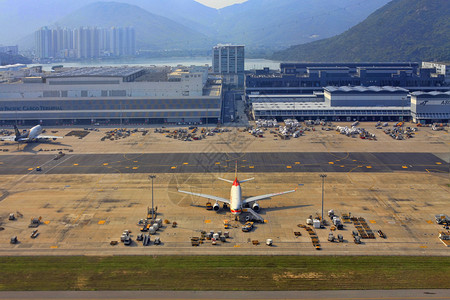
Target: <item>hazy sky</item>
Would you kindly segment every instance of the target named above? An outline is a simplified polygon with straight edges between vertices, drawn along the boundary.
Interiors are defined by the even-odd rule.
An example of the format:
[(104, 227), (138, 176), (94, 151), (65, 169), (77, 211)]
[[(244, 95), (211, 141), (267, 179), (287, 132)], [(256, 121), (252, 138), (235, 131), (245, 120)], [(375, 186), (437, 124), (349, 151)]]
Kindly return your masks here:
[(194, 0), (196, 1), (210, 7), (216, 8), (220, 8), (228, 6), (233, 4), (246, 2), (248, 0)]

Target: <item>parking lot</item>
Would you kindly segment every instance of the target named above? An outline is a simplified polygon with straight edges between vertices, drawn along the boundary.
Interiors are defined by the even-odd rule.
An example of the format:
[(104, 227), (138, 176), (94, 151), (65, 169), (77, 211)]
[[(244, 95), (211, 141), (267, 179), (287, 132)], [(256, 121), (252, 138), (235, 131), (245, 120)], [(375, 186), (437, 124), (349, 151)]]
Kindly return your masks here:
[[(447, 131), (434, 131), (429, 127), (421, 127), (414, 133), (414, 137), (406, 140), (394, 140), (380, 129), (375, 129), (376, 122), (365, 122), (358, 125), (376, 134), (376, 140), (362, 140), (345, 136), (334, 130), (324, 131), (320, 125), (314, 126), (314, 131), (306, 131), (303, 136), (282, 141), (277, 135), (269, 133), (272, 129), (268, 128), (262, 138), (256, 137), (250, 134), (242, 127), (230, 127), (230, 132), (220, 133), (195, 141), (186, 141), (168, 137), (168, 133), (155, 133), (155, 127), (143, 128), (149, 132), (145, 135), (141, 132), (132, 132), (126, 136), (117, 136), (117, 138), (101, 140), (114, 128), (91, 128), (99, 131), (89, 130), (87, 135), (81, 139), (77, 136), (66, 136), (70, 131), (83, 131), (83, 128), (46, 128), (47, 132), (56, 135), (65, 136), (62, 140), (48, 143), (23, 144), (19, 146), (13, 142), (0, 142), (0, 154), (56, 154), (60, 150), (71, 151), (75, 154), (88, 153), (178, 153), (182, 152), (199, 153), (237, 153), (260, 152), (379, 152), (422, 152), (443, 154), (448, 162), (450, 158), (448, 149), (450, 144), (450, 137)], [(174, 125), (156, 128), (172, 131), (179, 129), (179, 126)], [(352, 126), (347, 122), (333, 123), (334, 126)], [(416, 126), (406, 122), (406, 126)], [(139, 129), (139, 127), (133, 127), (129, 129)], [(185, 125), (183, 129), (189, 129)]]

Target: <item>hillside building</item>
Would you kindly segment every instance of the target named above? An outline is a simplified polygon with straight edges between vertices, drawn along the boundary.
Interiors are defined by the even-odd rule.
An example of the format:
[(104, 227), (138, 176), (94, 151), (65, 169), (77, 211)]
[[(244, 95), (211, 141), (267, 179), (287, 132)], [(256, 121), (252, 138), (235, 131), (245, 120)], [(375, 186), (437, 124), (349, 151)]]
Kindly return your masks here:
[(450, 85), (450, 63), (445, 63), (427, 62), (422, 62), (422, 68), (434, 69), (436, 71), (432, 73), (437, 76), (438, 75), (443, 75), (445, 76), (445, 80), (448, 85)]
[(351, 75), (352, 74), (356, 74), (358, 68), (387, 68), (394, 69), (411, 68), (415, 74), (419, 68), (419, 63), (413, 62), (359, 62), (347, 63), (325, 62), (320, 63), (316, 62), (305, 62), (303, 63), (281, 63), (280, 65), (281, 73), (289, 75), (306, 75), (309, 68), (317, 68), (321, 69), (332, 68), (348, 68)]
[(0, 46), (0, 53), (5, 53), (11, 55), (17, 55), (19, 54), (18, 47), (17, 45), (13, 46)]

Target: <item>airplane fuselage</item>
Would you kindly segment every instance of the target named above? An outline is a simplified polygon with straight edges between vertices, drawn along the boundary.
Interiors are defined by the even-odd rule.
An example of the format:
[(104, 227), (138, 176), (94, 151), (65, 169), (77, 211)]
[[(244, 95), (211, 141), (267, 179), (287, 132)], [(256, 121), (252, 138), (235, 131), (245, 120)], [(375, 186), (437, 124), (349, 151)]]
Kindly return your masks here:
[(236, 177), (231, 188), (230, 195), (230, 210), (232, 214), (236, 215), (240, 215), (242, 212), (242, 194), (241, 187), (239, 182)]
[(30, 130), (21, 135), (16, 137), (15, 140), (18, 141), (26, 140), (30, 141), (34, 139), (42, 133), (42, 127), (39, 125), (33, 126)]
[(31, 142), (35, 141), (52, 139), (54, 140), (59, 139), (64, 137), (61, 136), (54, 136), (42, 135), (40, 134), (44, 131), (41, 125), (37, 125), (26, 131), (20, 132), (16, 125), (14, 125), (15, 135), (5, 136), (0, 136), (0, 141), (5, 141), (26, 142)]
[(43, 130), (41, 125), (37, 125), (33, 127), (30, 130), (28, 137), (31, 141), (32, 140), (34, 139), (42, 133), (42, 129)]
[[(298, 189), (283, 192), (266, 194), (262, 195), (253, 196), (248, 198), (242, 199), (242, 192), (240, 184), (255, 179), (253, 178), (245, 179), (240, 182), (237, 178), (237, 165), (236, 168), (236, 175), (234, 181), (222, 178), (218, 179), (231, 183), (230, 198), (228, 199), (212, 195), (205, 194), (179, 190), (177, 191), (179, 192), (192, 195), (201, 197), (216, 201), (216, 202), (212, 207), (213, 210), (217, 211), (220, 209), (219, 202), (224, 203), (224, 208), (229, 205), (230, 212), (234, 215), (239, 215), (243, 212), (249, 212), (255, 216), (257, 211), (259, 211), (260, 208), (257, 202), (258, 201), (285, 194), (294, 192)], [(210, 201), (207, 204), (207, 208), (211, 209)]]

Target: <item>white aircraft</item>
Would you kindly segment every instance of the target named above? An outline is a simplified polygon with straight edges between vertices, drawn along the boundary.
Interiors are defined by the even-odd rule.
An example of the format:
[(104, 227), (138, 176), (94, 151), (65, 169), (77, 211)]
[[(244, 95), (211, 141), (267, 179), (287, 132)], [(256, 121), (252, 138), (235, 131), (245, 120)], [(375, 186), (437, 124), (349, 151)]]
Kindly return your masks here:
[[(252, 213), (256, 217), (262, 218), (253, 212), (259, 212), (260, 207), (257, 201), (266, 199), (272, 197), (294, 192), (298, 189), (296, 189), (283, 192), (267, 194), (263, 195), (255, 196), (244, 199), (242, 199), (242, 193), (240, 184), (254, 179), (252, 178), (240, 181), (237, 178), (237, 164), (236, 167), (236, 171), (235, 180), (233, 181), (221, 178), (217, 178), (219, 179), (233, 184), (232, 185), (229, 200), (221, 197), (205, 194), (189, 192), (181, 190), (178, 190), (178, 192), (184, 193), (205, 198), (216, 201), (216, 202), (213, 206), (214, 211), (218, 211), (220, 208), (218, 201), (224, 203), (224, 207), (225, 209), (228, 205), (232, 214), (236, 216), (240, 215), (243, 211)], [(245, 208), (250, 207), (252, 208)]]
[(7, 141), (26, 142), (30, 142), (43, 139), (51, 139), (55, 140), (64, 137), (58, 136), (51, 136), (41, 135), (43, 129), (41, 125), (38, 125), (33, 127), (29, 130), (21, 134), (18, 129), (16, 125), (14, 125), (15, 132), (15, 136), (0, 136), (0, 141)]

